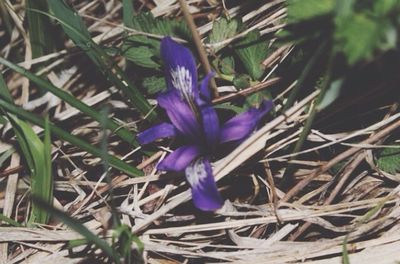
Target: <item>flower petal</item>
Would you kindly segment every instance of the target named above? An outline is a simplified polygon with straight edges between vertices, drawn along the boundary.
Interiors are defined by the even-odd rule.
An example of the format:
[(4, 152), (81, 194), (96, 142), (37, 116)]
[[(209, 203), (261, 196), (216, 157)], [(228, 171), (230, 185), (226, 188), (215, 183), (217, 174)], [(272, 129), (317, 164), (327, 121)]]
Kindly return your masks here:
[(209, 106), (205, 106), (201, 107), (201, 111), (202, 119), (204, 134), (206, 138), (207, 146), (211, 151), (212, 152), (213, 150), (217, 145), (219, 141), (220, 135), (220, 129), (219, 120), (216, 112), (213, 106), (211, 105), (207, 105)]
[(165, 93), (161, 94), (157, 99), (158, 103), (161, 107), (165, 109), (171, 121), (176, 128), (182, 133), (186, 136), (193, 140), (199, 138), (201, 132), (200, 130), (201, 128), (193, 112), (186, 102), (182, 100), (176, 90), (170, 90)]
[(170, 154), (163, 160), (158, 164), (157, 169), (167, 171), (177, 171), (175, 172), (183, 171), (194, 159), (200, 155), (200, 150), (198, 146), (195, 146), (192, 145), (188, 146), (184, 146), (180, 147)]
[(211, 96), (210, 92), (209, 85), (210, 80), (214, 77), (215, 73), (213, 72), (209, 72), (202, 81), (200, 85), (200, 93), (207, 102), (211, 101)]
[(234, 117), (226, 122), (221, 129), (220, 139), (220, 143), (223, 143), (231, 141), (235, 141), (243, 139), (252, 133), (256, 127), (259, 121), (273, 106), (272, 101), (264, 101), (259, 108), (251, 108), (246, 112), (240, 114)]
[(189, 49), (178, 43), (173, 40), (169, 37), (162, 38), (160, 49), (162, 58), (165, 64), (166, 78), (167, 85), (169, 89), (177, 89), (184, 98), (194, 101), (194, 99), (198, 97), (197, 78), (197, 72), (196, 67), (193, 56)]
[(186, 168), (185, 173), (187, 179), (189, 183), (192, 188), (192, 196), (194, 205), (198, 208), (204, 211), (212, 211), (222, 207), (223, 201), (218, 191), (212, 171), (210, 163), (206, 158), (200, 158), (193, 162)]
[(146, 144), (150, 143), (156, 140), (156, 139), (170, 137), (176, 136), (176, 135), (178, 131), (177, 130), (172, 124), (168, 123), (162, 123), (160, 124), (152, 127), (138, 134), (137, 137), (138, 142), (143, 145)]

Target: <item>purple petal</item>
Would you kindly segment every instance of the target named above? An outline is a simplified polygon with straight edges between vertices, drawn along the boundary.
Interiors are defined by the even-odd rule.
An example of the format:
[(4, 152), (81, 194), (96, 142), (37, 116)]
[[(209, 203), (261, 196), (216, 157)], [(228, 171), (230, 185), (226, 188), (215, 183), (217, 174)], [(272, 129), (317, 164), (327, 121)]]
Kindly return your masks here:
[(193, 112), (187, 103), (181, 99), (177, 91), (175, 90), (170, 90), (165, 93), (161, 94), (157, 99), (160, 106), (165, 109), (171, 121), (176, 128), (183, 134), (188, 137), (192, 139), (199, 139), (200, 135), (201, 128)]
[(199, 158), (188, 166), (185, 171), (186, 177), (192, 189), (192, 196), (194, 205), (199, 209), (205, 211), (212, 211), (222, 207), (223, 203), (222, 199), (218, 191), (212, 171), (211, 166), (208, 160), (204, 158)]
[(241, 140), (250, 135), (255, 129), (259, 121), (273, 106), (272, 101), (264, 101), (259, 108), (251, 108), (247, 111), (236, 116), (226, 122), (221, 129), (220, 139), (220, 143), (225, 143), (225, 142)]
[(203, 126), (204, 133), (208, 147), (211, 148), (211, 151), (216, 147), (219, 141), (220, 135), (220, 129), (219, 120), (216, 112), (212, 105), (207, 105), (209, 106), (205, 106), (201, 107), (201, 111)]
[(183, 146), (177, 149), (172, 153), (168, 155), (165, 159), (160, 162), (157, 167), (159, 170), (170, 171), (177, 171), (175, 172), (183, 171), (194, 159), (200, 155), (200, 150), (198, 146), (195, 146), (192, 145), (188, 146)]
[(141, 145), (147, 144), (152, 142), (156, 140), (156, 139), (170, 137), (176, 136), (177, 132), (176, 128), (171, 124), (167, 123), (162, 123), (160, 124), (152, 127), (142, 132), (137, 135), (137, 139)]
[(214, 77), (215, 73), (213, 72), (209, 72), (202, 81), (200, 85), (200, 93), (204, 98), (207, 102), (210, 101), (211, 101), (211, 96), (210, 92), (209, 85), (210, 80)]
[(184, 98), (188, 99), (193, 100), (198, 97), (197, 80), (197, 72), (196, 67), (193, 56), (189, 49), (178, 43), (173, 40), (169, 37), (164, 37), (161, 42), (161, 55), (163, 60), (165, 64), (165, 70), (167, 85), (169, 89), (177, 89)]

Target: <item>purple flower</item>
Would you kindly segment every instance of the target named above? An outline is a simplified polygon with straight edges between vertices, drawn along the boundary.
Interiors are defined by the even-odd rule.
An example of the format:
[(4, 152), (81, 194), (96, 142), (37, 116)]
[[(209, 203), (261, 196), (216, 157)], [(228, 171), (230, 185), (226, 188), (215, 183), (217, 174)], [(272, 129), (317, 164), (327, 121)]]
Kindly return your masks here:
[(201, 210), (210, 211), (220, 208), (223, 203), (215, 182), (209, 159), (216, 149), (218, 145), (226, 142), (242, 140), (255, 130), (259, 120), (271, 109), (272, 105), (271, 101), (265, 101), (258, 109), (253, 108), (232, 118), (220, 127), (219, 120), (215, 110), (212, 105), (208, 84), (214, 74), (208, 74), (198, 87), (197, 70), (192, 54), (187, 48), (177, 43), (169, 37), (165, 37), (161, 42), (161, 54), (165, 64), (166, 74), (167, 91), (159, 95), (157, 99), (159, 105), (166, 111), (171, 123), (162, 123), (146, 130), (138, 135), (138, 139), (141, 144), (146, 144), (160, 138), (177, 137), (185, 140), (188, 144), (178, 148), (158, 164), (158, 170), (184, 172), (187, 180), (191, 186), (194, 205)]

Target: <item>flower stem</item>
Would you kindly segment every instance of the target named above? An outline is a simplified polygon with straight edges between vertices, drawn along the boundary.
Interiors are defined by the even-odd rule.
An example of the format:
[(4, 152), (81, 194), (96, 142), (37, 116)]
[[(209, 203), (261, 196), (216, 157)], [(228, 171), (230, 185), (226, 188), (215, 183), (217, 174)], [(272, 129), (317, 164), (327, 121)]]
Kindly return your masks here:
[[(189, 28), (191, 30), (193, 39), (199, 54), (200, 60), (204, 69), (205, 73), (209, 73), (213, 70), (211, 70), (211, 66), (208, 60), (207, 55), (201, 41), (201, 39), (196, 27), (193, 17), (190, 13), (188, 9), (188, 6), (185, 0), (179, 0), (179, 3), (181, 7), (184, 17)], [(216, 84), (214, 78), (212, 78), (210, 82), (210, 87), (212, 91), (214, 98), (217, 98), (219, 95)]]

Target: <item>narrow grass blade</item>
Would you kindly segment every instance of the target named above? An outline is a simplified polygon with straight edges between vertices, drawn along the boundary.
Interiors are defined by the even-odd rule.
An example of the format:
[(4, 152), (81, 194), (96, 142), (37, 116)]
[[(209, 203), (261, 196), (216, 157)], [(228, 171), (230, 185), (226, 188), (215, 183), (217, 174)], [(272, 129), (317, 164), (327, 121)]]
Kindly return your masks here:
[[(91, 117), (100, 123), (103, 117), (96, 111), (86, 104), (72, 96), (72, 95), (53, 85), (47, 81), (41, 78), (21, 67), (5, 59), (0, 57), (0, 63), (21, 74), (28, 78), (31, 81), (38, 85), (38, 87), (45, 90), (50, 92), (72, 106)], [(116, 134), (122, 139), (127, 142), (135, 146), (139, 146), (135, 139), (135, 136), (127, 129), (121, 126), (114, 121), (110, 119), (107, 123), (107, 128)], [(0, 86), (0, 95), (3, 94)]]
[(123, 22), (126, 27), (132, 28), (133, 26), (133, 20), (134, 10), (133, 1), (131, 0), (122, 0), (123, 16)]
[[(32, 195), (39, 197), (48, 203), (52, 202), (52, 191), (53, 187), (52, 183), (51, 162), (49, 147), (44, 144), (29, 124), (9, 114), (9, 120), (12, 125), (23, 154), (29, 166), (31, 179), (31, 191)], [(29, 223), (37, 223), (46, 224), (49, 219), (48, 213), (37, 207), (33, 202)], [(45, 121), (45, 141), (49, 141), (46, 143), (50, 146), (50, 141), (48, 121)]]
[(13, 100), (11, 95), (6, 84), (2, 75), (1, 73), (0, 75), (0, 97), (11, 103)]
[(342, 260), (342, 263), (345, 264), (350, 264), (350, 261), (348, 253), (347, 244), (347, 236), (346, 236), (343, 242)]
[(53, 28), (52, 24), (49, 18), (31, 10), (40, 10), (43, 12), (48, 12), (47, 0), (26, 0), (26, 15), (28, 23), (29, 38), (31, 43), (32, 57), (35, 58), (42, 56), (51, 52), (55, 46), (52, 32)]
[(2, 221), (8, 223), (10, 225), (17, 227), (22, 227), (23, 225), (8, 217), (0, 213), (0, 221)]
[(54, 217), (58, 219), (75, 231), (80, 234), (89, 242), (94, 244), (116, 263), (120, 263), (120, 259), (115, 252), (107, 242), (91, 232), (90, 230), (73, 218), (65, 213), (55, 208), (38, 197), (34, 197), (33, 199), (36, 204), (44, 210), (46, 211)]
[[(59, 138), (68, 142), (97, 157), (102, 157), (102, 151), (98, 148), (75, 136), (50, 123), (49, 124), (52, 133)], [(28, 121), (43, 128), (45, 127), (45, 121), (40, 117), (36, 116), (36, 115), (24, 110), (19, 107), (0, 99), (0, 106), (5, 111), (15, 115), (20, 118)], [(136, 168), (131, 166), (123, 161), (114, 156), (108, 154), (108, 158), (110, 166), (114, 168), (124, 172), (132, 176), (143, 176), (143, 172), (142, 172)]]
[(120, 68), (114, 64), (112, 60), (104, 50), (100, 47), (91, 39), (90, 34), (82, 20), (74, 10), (73, 10), (62, 0), (53, 0), (48, 2), (49, 6), (56, 20), (60, 22), (64, 30), (64, 31), (75, 44), (83, 49), (109, 81), (112, 83), (126, 95), (130, 101), (143, 115), (148, 116), (149, 120), (153, 120), (157, 118), (156, 113), (153, 111), (151, 106), (140, 92), (128, 79)]

